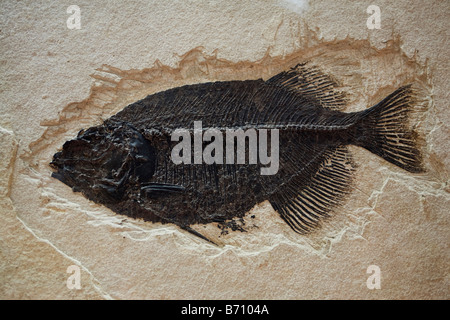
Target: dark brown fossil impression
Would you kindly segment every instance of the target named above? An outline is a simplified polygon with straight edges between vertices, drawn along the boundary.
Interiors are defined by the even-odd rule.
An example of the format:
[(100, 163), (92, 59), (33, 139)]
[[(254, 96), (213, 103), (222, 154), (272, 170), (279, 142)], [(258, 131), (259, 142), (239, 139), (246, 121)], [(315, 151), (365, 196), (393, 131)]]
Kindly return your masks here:
[[(76, 138), (65, 143), (61, 151), (56, 153), (51, 164), (54, 170), (53, 176), (94, 202), (102, 204), (119, 214), (148, 221), (174, 224), (208, 241), (208, 238), (190, 227), (194, 224), (214, 223), (236, 229), (230, 221), (242, 217), (257, 203), (268, 200), (286, 223), (296, 232), (302, 234), (314, 230), (351, 191), (351, 182), (355, 165), (347, 145), (359, 146), (412, 173), (423, 172), (421, 155), (417, 147), (416, 134), (408, 125), (408, 117), (414, 108), (413, 89), (408, 85), (401, 87), (374, 106), (359, 112), (342, 112), (345, 102), (344, 95), (336, 89), (335, 83), (317, 68), (300, 64), (265, 81), (259, 80), (213, 82), (178, 87), (151, 95), (128, 106), (99, 126), (80, 131)], [(190, 131), (193, 143), (181, 151), (184, 162), (178, 163), (173, 159), (173, 153), (180, 140), (172, 138), (177, 129), (193, 129), (195, 121), (201, 121), (203, 132), (212, 129), (222, 132), (252, 129), (271, 137), (267, 146), (259, 145), (256, 159), (263, 149), (277, 162), (275, 171), (270, 174), (261, 174), (268, 162), (252, 161), (252, 148), (246, 148), (244, 163), (227, 161), (227, 155), (221, 149), (238, 153), (238, 142), (230, 149), (225, 148), (226, 138), (200, 139), (201, 150), (209, 150), (214, 162), (195, 161), (197, 151), (195, 130)], [(277, 132), (277, 142), (267, 131)], [(245, 138), (250, 147), (251, 134), (246, 134)]]

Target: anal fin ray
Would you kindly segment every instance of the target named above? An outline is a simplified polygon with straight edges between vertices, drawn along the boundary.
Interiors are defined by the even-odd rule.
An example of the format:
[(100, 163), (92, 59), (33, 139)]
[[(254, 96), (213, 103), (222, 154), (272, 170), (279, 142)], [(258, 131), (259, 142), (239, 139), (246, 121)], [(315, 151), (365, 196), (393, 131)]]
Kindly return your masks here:
[(321, 155), (312, 177), (307, 183), (302, 183), (303, 175), (295, 175), (291, 180), (279, 189), (274, 192), (269, 199), (273, 207), (294, 231), (301, 234), (306, 234), (319, 227), (322, 221), (331, 216), (332, 210), (341, 204), (346, 196), (350, 191), (351, 183), (355, 166), (349, 151), (346, 146), (339, 146), (335, 147), (331, 147)]

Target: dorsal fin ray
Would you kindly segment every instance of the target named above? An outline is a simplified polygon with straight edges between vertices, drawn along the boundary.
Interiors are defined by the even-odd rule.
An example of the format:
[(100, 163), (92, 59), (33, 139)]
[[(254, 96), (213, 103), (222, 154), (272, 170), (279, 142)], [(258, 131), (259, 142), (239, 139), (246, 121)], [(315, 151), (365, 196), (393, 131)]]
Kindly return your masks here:
[(345, 94), (342, 92), (337, 90), (338, 84), (329, 76), (321, 72), (319, 68), (315, 66), (307, 66), (308, 62), (297, 65), (289, 70), (280, 73), (267, 80), (266, 83), (269, 83), (284, 87), (291, 91), (296, 92), (302, 95), (306, 98), (317, 102), (324, 107), (333, 110), (342, 110), (346, 104)]

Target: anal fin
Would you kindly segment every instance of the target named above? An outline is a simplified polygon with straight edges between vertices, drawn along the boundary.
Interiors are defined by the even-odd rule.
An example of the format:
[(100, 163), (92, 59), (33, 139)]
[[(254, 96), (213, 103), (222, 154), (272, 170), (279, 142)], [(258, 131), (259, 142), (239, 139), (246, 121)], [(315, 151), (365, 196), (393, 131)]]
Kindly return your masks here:
[[(304, 234), (309, 232), (319, 227), (322, 220), (330, 216), (334, 208), (341, 204), (345, 197), (350, 191), (352, 178), (355, 167), (352, 157), (346, 146), (339, 146), (326, 151), (321, 155), (321, 162), (316, 172), (312, 176), (307, 183), (300, 181), (306, 178), (300, 174), (292, 177), (292, 179), (270, 197), (269, 200), (273, 207), (280, 215), (285, 222), (297, 233)], [(295, 189), (298, 185), (302, 186), (300, 190)]]

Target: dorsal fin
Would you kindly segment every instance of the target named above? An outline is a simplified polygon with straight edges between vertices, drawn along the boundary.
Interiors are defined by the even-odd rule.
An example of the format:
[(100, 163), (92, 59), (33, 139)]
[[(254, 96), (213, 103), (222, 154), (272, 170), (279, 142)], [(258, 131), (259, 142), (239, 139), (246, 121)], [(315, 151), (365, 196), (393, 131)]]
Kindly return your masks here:
[(294, 175), (287, 183), (283, 185), (268, 198), (273, 207), (294, 231), (301, 234), (305, 234), (318, 227), (323, 219), (329, 217), (332, 210), (341, 203), (344, 198), (350, 191), (351, 183), (354, 169), (354, 163), (350, 153), (345, 145), (326, 150), (321, 156), (318, 168), (309, 181), (305, 184), (305, 178), (303, 174)]
[(291, 91), (296, 92), (311, 100), (318, 102), (322, 106), (334, 110), (342, 110), (346, 104), (345, 94), (342, 92), (337, 90), (338, 85), (331, 77), (321, 72), (317, 66), (306, 66), (308, 63), (301, 63), (287, 71), (282, 72), (267, 80), (266, 82), (287, 88)]

